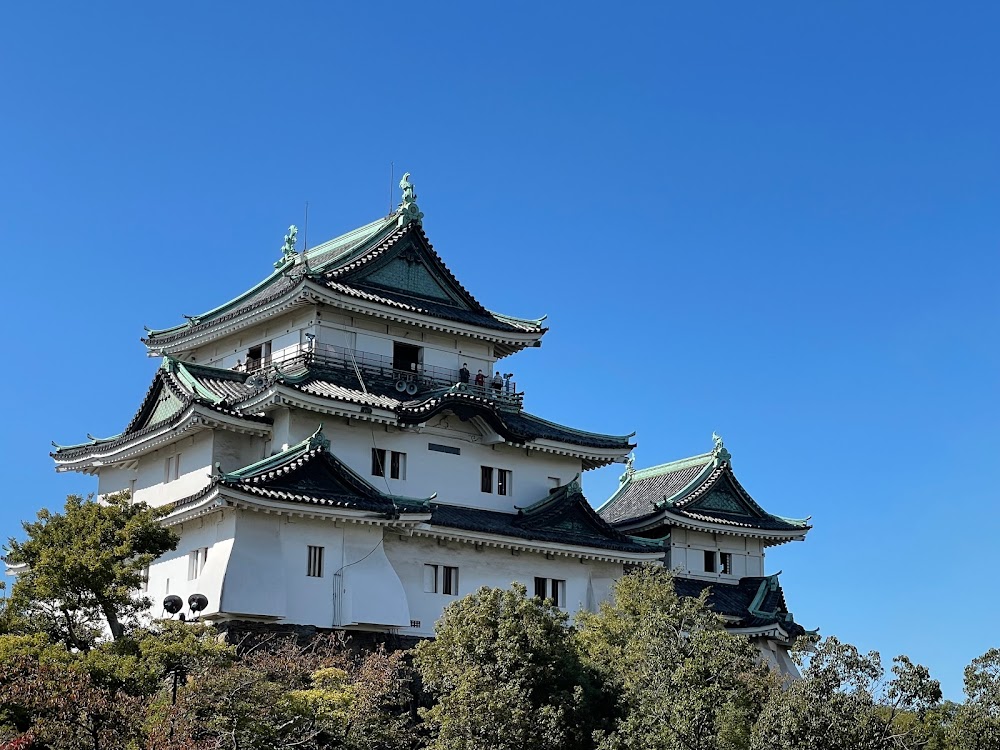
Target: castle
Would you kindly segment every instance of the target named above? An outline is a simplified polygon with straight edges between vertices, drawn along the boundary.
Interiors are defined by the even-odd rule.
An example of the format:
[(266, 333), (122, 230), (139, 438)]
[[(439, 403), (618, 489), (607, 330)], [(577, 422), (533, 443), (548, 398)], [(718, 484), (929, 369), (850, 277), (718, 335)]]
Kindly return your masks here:
[[(523, 393), (501, 366), (502, 359), (541, 343), (546, 324), (489, 311), (454, 277), (425, 234), (415, 191), (406, 174), (401, 182), (402, 200), (395, 213), (301, 252), (292, 227), (271, 273), (250, 291), (172, 328), (148, 331), (143, 343), (162, 362), (139, 408), (120, 435), (55, 448), (56, 469), (97, 475), (100, 495), (128, 489), (135, 500), (170, 508), (164, 521), (181, 536), (178, 548), (150, 565), (146, 584), (153, 601), (202, 594), (208, 601), (200, 616), (213, 622), (244, 621), (429, 636), (444, 606), (483, 585), (505, 587), (516, 581), (570, 612), (595, 608), (629, 567), (653, 564), (676, 569), (678, 593), (693, 596), (710, 587), (709, 602), (733, 631), (749, 635), (776, 669), (794, 674), (787, 647), (805, 631), (790, 616), (777, 577), (764, 575), (765, 548), (806, 537), (809, 523), (768, 514), (735, 479), (729, 453), (719, 438), (710, 452), (646, 469), (632, 466), (633, 436), (597, 434), (550, 422), (525, 410)], [(614, 463), (625, 464), (619, 489), (596, 511), (582, 493), (580, 473)]]

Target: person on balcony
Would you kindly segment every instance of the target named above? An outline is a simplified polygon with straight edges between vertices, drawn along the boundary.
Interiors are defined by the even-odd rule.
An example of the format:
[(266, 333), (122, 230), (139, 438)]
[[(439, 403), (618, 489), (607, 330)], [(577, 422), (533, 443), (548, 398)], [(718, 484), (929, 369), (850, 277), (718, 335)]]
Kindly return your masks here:
[(480, 368), (475, 378), (475, 386), (480, 389), (485, 389), (485, 376)]
[(459, 383), (463, 385), (468, 385), (470, 381), (470, 372), (466, 362), (459, 371)]
[(503, 386), (503, 377), (499, 371), (494, 374), (494, 375), (491, 381), (491, 386), (494, 392), (495, 397), (501, 394)]

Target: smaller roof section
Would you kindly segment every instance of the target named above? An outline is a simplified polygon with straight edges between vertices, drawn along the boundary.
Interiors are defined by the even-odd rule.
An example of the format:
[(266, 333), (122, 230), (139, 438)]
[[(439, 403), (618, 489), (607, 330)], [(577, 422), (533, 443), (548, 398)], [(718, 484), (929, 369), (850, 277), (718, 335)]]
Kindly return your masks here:
[(717, 583), (678, 577), (674, 579), (675, 590), (679, 596), (692, 597), (700, 596), (705, 590), (709, 591), (707, 602), (710, 609), (728, 620), (727, 627), (731, 629), (762, 631), (779, 628), (788, 640), (803, 635), (808, 632), (796, 622), (788, 610), (783, 591), (778, 580), (778, 574), (765, 577), (744, 577), (736, 584)]
[(634, 538), (612, 527), (596, 513), (583, 494), (578, 475), (572, 482), (554, 489), (543, 499), (514, 513), (510, 513), (439, 504), (432, 504), (432, 525), (460, 529), (536, 541), (569, 545), (637, 554), (651, 554), (662, 555), (662, 544), (658, 541)]
[(719, 436), (714, 435), (715, 447), (711, 452), (637, 471), (630, 458), (617, 491), (599, 510), (601, 517), (618, 528), (643, 535), (660, 535), (671, 526), (765, 538), (774, 543), (802, 538), (811, 527), (806, 519), (790, 519), (768, 513), (750, 495), (737, 480), (731, 466), (731, 456)]
[(55, 449), (51, 454), (58, 466), (72, 464), (93, 456), (110, 457), (115, 451), (131, 446), (153, 435), (168, 431), (189, 421), (194, 411), (209, 412), (230, 422), (270, 424), (269, 418), (239, 413), (232, 405), (250, 390), (245, 384), (246, 374), (182, 362), (168, 357), (164, 358), (139, 408), (121, 433), (107, 438), (88, 437), (88, 441), (72, 445), (62, 445), (52, 442)]

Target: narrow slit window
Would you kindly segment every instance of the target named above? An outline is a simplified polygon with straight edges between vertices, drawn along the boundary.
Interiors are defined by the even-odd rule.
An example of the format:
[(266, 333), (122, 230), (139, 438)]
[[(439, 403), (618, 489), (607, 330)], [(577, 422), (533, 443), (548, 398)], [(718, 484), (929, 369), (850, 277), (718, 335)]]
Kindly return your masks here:
[(385, 475), (386, 450), (384, 449), (372, 448), (372, 465), (371, 472), (372, 476), (384, 477)]
[(424, 591), (427, 593), (438, 593), (438, 566), (434, 564), (424, 564)]
[(406, 454), (392, 450), (390, 460), (390, 478), (395, 479), (405, 479), (406, 469)]
[(324, 547), (320, 546), (309, 545), (307, 549), (307, 577), (323, 578), (323, 569)]
[(481, 468), (481, 491), (485, 493), (493, 493), (493, 467), (483, 466)]
[(454, 596), (458, 596), (458, 567), (442, 566), (443, 575), (441, 591), (444, 595)]
[(497, 485), (497, 494), (506, 496), (510, 494), (510, 487), (511, 471), (498, 468), (497, 473), (498, 480)]
[(547, 579), (543, 577), (535, 577), (534, 582), (534, 595), (539, 598), (544, 600), (547, 596)]
[(731, 575), (733, 570), (732, 565), (732, 553), (720, 553), (720, 572), (727, 575)]

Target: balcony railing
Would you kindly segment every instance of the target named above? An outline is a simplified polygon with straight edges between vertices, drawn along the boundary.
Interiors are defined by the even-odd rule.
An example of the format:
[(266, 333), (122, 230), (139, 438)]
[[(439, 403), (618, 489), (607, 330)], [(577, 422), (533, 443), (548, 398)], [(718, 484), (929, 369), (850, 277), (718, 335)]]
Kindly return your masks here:
[(310, 366), (355, 373), (355, 368), (367, 382), (373, 379), (383, 383), (391, 382), (402, 398), (412, 398), (429, 391), (453, 388), (489, 399), (501, 409), (508, 411), (520, 411), (523, 405), (523, 393), (517, 391), (516, 384), (508, 377), (502, 383), (494, 386), (489, 378), (481, 385), (476, 384), (472, 375), (469, 383), (460, 383), (459, 370), (415, 363), (410, 370), (396, 367), (392, 357), (336, 346), (315, 344), (294, 348), (286, 348), (266, 357), (246, 360), (245, 371), (253, 372), (273, 366), (289, 369)]

